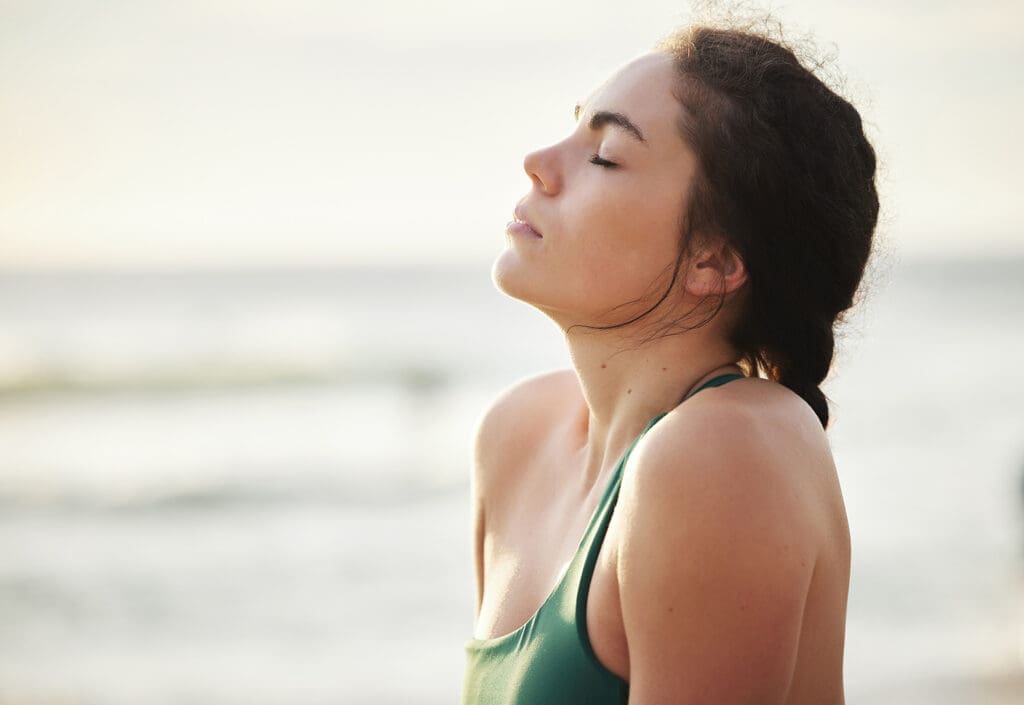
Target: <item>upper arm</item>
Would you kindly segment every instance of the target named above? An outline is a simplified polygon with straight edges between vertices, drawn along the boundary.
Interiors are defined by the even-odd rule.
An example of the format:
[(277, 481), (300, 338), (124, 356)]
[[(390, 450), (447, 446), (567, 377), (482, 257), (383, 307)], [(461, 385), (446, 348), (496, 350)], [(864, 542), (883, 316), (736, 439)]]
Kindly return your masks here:
[(620, 505), (626, 524), (621, 540), (619, 562), (620, 599), (629, 653), (631, 705), (699, 705), (783, 704), (793, 672), (804, 605), (817, 551), (813, 522), (792, 471), (776, 448), (787, 441), (742, 410), (721, 408), (691, 418), (658, 437), (653, 432), (631, 460), (631, 481), (623, 484)]

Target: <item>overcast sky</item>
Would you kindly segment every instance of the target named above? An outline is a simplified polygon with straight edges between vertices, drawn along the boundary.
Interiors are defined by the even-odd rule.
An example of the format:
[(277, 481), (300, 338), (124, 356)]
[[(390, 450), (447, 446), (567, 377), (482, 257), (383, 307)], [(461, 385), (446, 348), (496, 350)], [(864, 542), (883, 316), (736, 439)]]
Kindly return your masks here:
[[(523, 153), (561, 139), (572, 127), (572, 106), (613, 70), (690, 16), (685, 2), (435, 0), (431, 2), (276, 0), (63, 0), (0, 1), (0, 266), (263, 266), (272, 264), (484, 261), (500, 251), (511, 207), (530, 187), (521, 166)], [(861, 110), (882, 162), (883, 236), (902, 255), (1024, 253), (1023, 142), (1017, 132), (1024, 101), (1024, 4), (1018, 0), (803, 2), (774, 4), (773, 11), (791, 36), (812, 32), (821, 53), (835, 53), (847, 94)]]

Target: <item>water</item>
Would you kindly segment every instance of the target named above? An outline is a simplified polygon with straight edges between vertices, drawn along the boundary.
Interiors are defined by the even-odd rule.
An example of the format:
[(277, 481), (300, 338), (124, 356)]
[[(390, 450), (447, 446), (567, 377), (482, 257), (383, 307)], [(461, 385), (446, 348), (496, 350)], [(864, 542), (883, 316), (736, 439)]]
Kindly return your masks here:
[[(557, 330), (537, 313), (494, 292), (485, 267), (475, 270), (347, 270), (117, 274), (6, 274), (0, 278), (0, 596), (0, 701), (3, 705), (209, 703), (451, 703), (461, 684), (462, 644), (471, 632), (473, 599), (467, 486), (470, 436), (477, 416), (500, 389), (523, 375), (568, 364)], [(831, 438), (849, 512), (854, 552), (847, 639), (847, 702), (1019, 702), (1024, 610), (1024, 430), (1021, 305), (1024, 301), (1024, 259), (974, 262), (908, 261), (889, 272), (843, 338), (834, 374), (823, 388), (833, 403)]]

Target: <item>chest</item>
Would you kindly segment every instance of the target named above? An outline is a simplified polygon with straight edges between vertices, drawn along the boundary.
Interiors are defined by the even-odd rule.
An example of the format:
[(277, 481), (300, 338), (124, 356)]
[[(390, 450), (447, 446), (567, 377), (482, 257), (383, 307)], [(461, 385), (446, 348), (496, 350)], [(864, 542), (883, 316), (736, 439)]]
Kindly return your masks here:
[[(531, 520), (526, 517), (501, 531), (488, 536), (485, 546), (485, 565), (483, 598), (475, 632), (477, 638), (490, 639), (506, 635), (521, 628), (549, 601), (563, 593), (574, 596), (582, 608), (577, 611), (585, 617), (582, 632), (601, 665), (624, 680), (628, 680), (629, 663), (617, 579), (618, 547), (622, 529), (611, 506), (611, 515), (607, 519), (607, 529), (599, 545), (581, 546), (592, 514), (571, 523), (559, 522), (556, 513), (539, 513)], [(567, 572), (573, 563), (582, 564), (588, 548), (596, 554), (589, 580)]]

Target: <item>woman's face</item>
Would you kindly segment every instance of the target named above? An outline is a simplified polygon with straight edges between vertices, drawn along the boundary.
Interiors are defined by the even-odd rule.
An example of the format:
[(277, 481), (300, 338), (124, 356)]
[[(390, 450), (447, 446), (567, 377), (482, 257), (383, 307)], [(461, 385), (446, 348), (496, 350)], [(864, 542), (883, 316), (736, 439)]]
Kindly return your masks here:
[(492, 275), (497, 286), (507, 294), (536, 306), (560, 324), (606, 325), (625, 321), (650, 307), (668, 285), (678, 249), (684, 198), (696, 168), (696, 158), (680, 137), (677, 126), (681, 108), (672, 94), (676, 74), (670, 56), (656, 51), (631, 61), (595, 90), (579, 108), (576, 128), (562, 141), (526, 155), (523, 167), (534, 185), (516, 208), (517, 219), (525, 220), (539, 236), (510, 223), (506, 248), (494, 263)]

